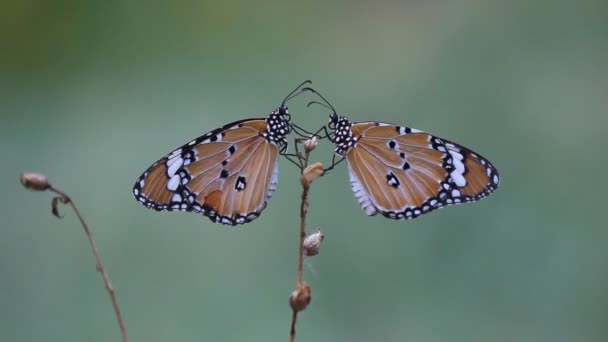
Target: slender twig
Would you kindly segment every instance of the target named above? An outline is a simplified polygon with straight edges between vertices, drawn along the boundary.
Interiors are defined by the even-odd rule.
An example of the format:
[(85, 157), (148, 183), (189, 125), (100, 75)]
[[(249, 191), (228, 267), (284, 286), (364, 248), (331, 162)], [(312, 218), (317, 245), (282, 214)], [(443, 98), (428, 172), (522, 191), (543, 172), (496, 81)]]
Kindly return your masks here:
[(292, 315), (292, 319), (290, 333), (289, 342), (294, 342), (295, 340), (297, 318), (298, 312), (297, 310), (293, 310)]
[(49, 190), (56, 193), (62, 197), (64, 203), (69, 203), (76, 214), (87, 236), (91, 248), (96, 260), (96, 268), (99, 273), (101, 273), (107, 291), (108, 291), (121, 333), (123, 342), (128, 342), (128, 337), (125, 326), (115, 293), (115, 292), (108, 274), (105, 269), (96, 243), (93, 237), (92, 233), (78, 209), (70, 197), (62, 191), (52, 186), (50, 186)]
[(96, 260), (96, 270), (101, 273), (106, 289), (109, 294), (117, 321), (119, 326), (123, 342), (128, 342), (128, 336), (122, 315), (119, 308), (115, 292), (108, 274), (105, 269), (98, 248), (91, 231), (85, 221), (72, 199), (63, 191), (50, 185), (47, 179), (44, 175), (33, 173), (23, 173), (21, 176), (21, 181), (24, 186), (30, 190), (39, 191), (49, 190), (60, 196), (53, 198), (52, 205), (52, 211), (55, 216), (61, 218), (57, 208), (58, 203), (69, 204), (76, 214), (87, 236), (91, 248)]
[[(306, 182), (302, 181), (302, 190), (300, 208), (300, 232), (298, 261), (297, 264), (296, 289), (292, 296), (299, 297), (307, 297), (308, 302), (310, 299), (310, 287), (304, 283), (303, 278), (304, 241), (306, 237), (306, 217), (308, 210), (308, 195), (310, 187), (310, 182)], [(295, 144), (296, 154), (302, 166), (301, 170), (303, 175), (304, 170), (308, 167), (309, 158), (311, 149), (305, 148), (304, 155), (298, 151), (298, 144), (304, 141), (303, 139), (296, 139)], [(297, 308), (296, 305), (292, 305), (292, 319), (289, 340), (291, 342), (295, 341), (297, 319), (299, 311), (303, 310), (307, 304), (307, 303), (301, 308)]]
[[(297, 285), (301, 285), (303, 281), (303, 267), (304, 251), (304, 247), (303, 243), (306, 236), (306, 217), (308, 210), (308, 195), (310, 187), (310, 184), (302, 183), (303, 190), (301, 195), (300, 214), (300, 231), (299, 252), (297, 268)], [(303, 160), (304, 168), (308, 167), (308, 163), (310, 152), (306, 151)]]

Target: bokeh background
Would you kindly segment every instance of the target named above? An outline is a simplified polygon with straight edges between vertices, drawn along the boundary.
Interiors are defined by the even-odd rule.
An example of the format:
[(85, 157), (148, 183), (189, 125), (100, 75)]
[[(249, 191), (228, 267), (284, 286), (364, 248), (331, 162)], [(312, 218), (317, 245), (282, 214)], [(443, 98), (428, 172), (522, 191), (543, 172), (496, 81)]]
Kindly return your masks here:
[[(151, 163), (182, 143), (230, 121), (267, 115), (294, 86), (308, 78), (343, 113), (355, 120), (380, 120), (413, 126), (466, 145), (488, 157), (500, 169), (503, 187), (486, 201), (437, 211), (411, 222), (364, 216), (351, 193), (345, 164), (313, 185), (309, 228), (322, 227), (327, 237), (320, 255), (305, 262), (305, 278), (313, 287), (313, 304), (300, 316), (297, 341), (608, 341), (608, 232), (605, 203), (608, 136), (608, 4), (604, 1), (314, 1), (8, 1), (0, 4), (0, 184), (0, 341), (119, 341), (117, 324), (85, 237), (72, 211), (59, 221), (50, 214), (50, 194), (26, 192), (17, 181), (20, 171), (41, 171), (74, 198), (93, 229), (118, 296), (132, 341), (286, 341), (291, 317), (286, 298), (294, 287), (298, 232), (298, 177), (295, 167), (281, 160), (279, 188), (259, 220), (234, 228), (212, 224), (207, 218), (187, 213), (159, 213), (144, 209), (131, 196), (132, 183)], [(327, 122), (327, 110), (304, 107), (312, 97), (303, 96), (289, 103), (294, 121), (312, 130)], [(315, 152), (314, 159), (327, 162), (332, 152), (327, 144)]]

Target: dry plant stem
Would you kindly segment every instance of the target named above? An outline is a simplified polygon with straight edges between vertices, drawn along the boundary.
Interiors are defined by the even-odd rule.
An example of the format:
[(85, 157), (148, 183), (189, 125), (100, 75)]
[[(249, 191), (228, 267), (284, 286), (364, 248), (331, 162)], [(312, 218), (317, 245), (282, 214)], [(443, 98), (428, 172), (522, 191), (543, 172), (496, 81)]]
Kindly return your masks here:
[[(303, 185), (303, 189), (301, 197), (300, 220), (300, 239), (299, 254), (297, 268), (297, 286), (301, 285), (303, 281), (303, 269), (304, 247), (304, 242), (306, 235), (306, 217), (308, 209), (308, 199), (309, 185)], [(305, 165), (307, 166), (308, 153), (305, 160)]]
[[(304, 248), (304, 242), (306, 235), (306, 218), (308, 207), (308, 195), (310, 186), (302, 183), (303, 190), (301, 195), (300, 218), (300, 234), (299, 251), (297, 267), (297, 274), (296, 289), (300, 287), (303, 283), (303, 270)], [(289, 342), (295, 342), (297, 316), (298, 318), (298, 311), (293, 310)], [(306, 150), (303, 157), (300, 158), (303, 165), (302, 170), (304, 170), (308, 165), (310, 151)]]
[(112, 304), (119, 326), (123, 342), (128, 342), (128, 337), (125, 325), (118, 304), (113, 286), (107, 273), (105, 270), (98, 248), (91, 232), (76, 206), (69, 196), (62, 191), (52, 186), (50, 186), (49, 190), (54, 192), (61, 196), (65, 202), (70, 204), (77, 216), (88, 238), (91, 248), (96, 260), (96, 265), (97, 271), (101, 273), (106, 288), (109, 294)]
[(292, 315), (292, 320), (290, 332), (290, 336), (289, 340), (290, 342), (294, 342), (295, 340), (295, 335), (296, 333), (295, 328), (296, 330), (297, 314), (298, 312), (295, 310), (293, 310)]

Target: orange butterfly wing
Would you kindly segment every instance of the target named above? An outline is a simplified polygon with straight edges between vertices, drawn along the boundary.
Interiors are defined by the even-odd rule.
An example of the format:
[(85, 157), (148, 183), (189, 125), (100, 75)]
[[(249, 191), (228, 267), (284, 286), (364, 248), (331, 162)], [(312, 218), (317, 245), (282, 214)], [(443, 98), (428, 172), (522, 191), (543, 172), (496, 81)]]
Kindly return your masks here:
[(154, 164), (139, 178), (134, 187), (133, 192), (137, 200), (145, 206), (154, 210), (187, 211), (199, 213), (209, 217), (214, 222), (232, 225), (246, 223), (258, 217), (275, 190), (278, 177), (277, 163), (280, 146), (261, 135), (269, 127), (265, 119), (250, 119), (232, 123), (196, 139), (172, 152)]
[(492, 193), (499, 185), (498, 173), (491, 163), (481, 156), (459, 145), (411, 128), (376, 122), (353, 123), (349, 130), (354, 142), (347, 150), (345, 155), (348, 166), (352, 188), (359, 202), (368, 215), (380, 213), (388, 218), (399, 219), (410, 219), (446, 205), (476, 201)]

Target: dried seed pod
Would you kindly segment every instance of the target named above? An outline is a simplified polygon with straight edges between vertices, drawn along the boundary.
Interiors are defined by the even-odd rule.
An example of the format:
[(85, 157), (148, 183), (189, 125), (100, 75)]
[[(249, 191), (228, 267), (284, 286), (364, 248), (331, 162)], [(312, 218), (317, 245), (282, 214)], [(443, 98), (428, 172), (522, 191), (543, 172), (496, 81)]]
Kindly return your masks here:
[(318, 143), (318, 137), (315, 135), (313, 136), (304, 142), (304, 145), (305, 151), (309, 153), (317, 147)]
[(46, 176), (42, 174), (30, 172), (25, 172), (20, 175), (20, 180), (23, 186), (28, 189), (35, 191), (44, 191), (50, 188), (50, 185)]
[(289, 302), (292, 309), (297, 312), (302, 311), (308, 306), (311, 300), (311, 287), (307, 283), (303, 283), (298, 285), (297, 289), (293, 291), (289, 298)]
[(324, 174), (324, 168), (322, 164), (318, 162), (315, 163), (310, 165), (303, 170), (301, 178), (301, 183), (306, 187), (310, 186), (313, 181)]
[(323, 241), (324, 237), (323, 233), (322, 233), (320, 228), (317, 228), (315, 232), (306, 237), (303, 243), (304, 251), (304, 256), (313, 256), (318, 254), (320, 249), (321, 243)]

